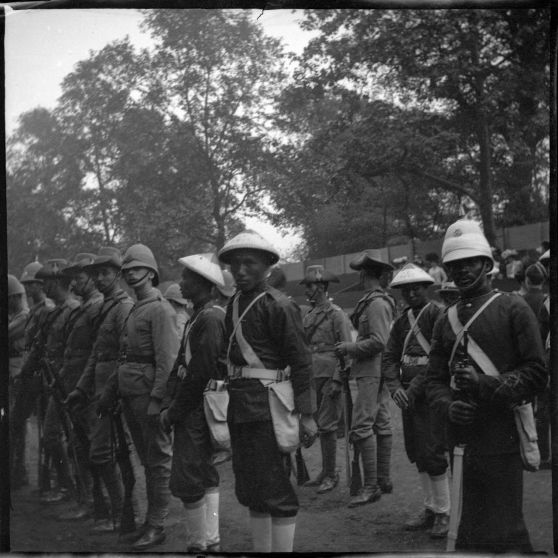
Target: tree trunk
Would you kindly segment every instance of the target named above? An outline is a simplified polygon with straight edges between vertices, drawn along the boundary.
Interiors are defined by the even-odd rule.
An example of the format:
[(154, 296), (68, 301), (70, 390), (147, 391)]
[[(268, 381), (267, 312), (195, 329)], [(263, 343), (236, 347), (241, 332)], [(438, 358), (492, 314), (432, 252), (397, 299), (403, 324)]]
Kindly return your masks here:
[(496, 235), (492, 206), (492, 184), (491, 157), (490, 136), (488, 126), (485, 115), (480, 111), (478, 117), (477, 135), (479, 143), (480, 161), (479, 207), (484, 229), (484, 233), (490, 245), (495, 247)]

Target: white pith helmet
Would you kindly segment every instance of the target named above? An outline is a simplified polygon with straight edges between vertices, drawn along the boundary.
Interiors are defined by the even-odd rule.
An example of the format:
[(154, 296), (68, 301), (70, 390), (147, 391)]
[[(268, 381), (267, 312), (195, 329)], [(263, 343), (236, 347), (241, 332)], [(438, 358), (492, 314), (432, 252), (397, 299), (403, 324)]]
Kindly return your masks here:
[(202, 253), (179, 258), (178, 260), (183, 266), (206, 279), (218, 287), (224, 288), (225, 284), (222, 272), (215, 254), (211, 253)]
[(221, 249), (218, 254), (219, 260), (224, 263), (229, 264), (233, 251), (248, 249), (264, 252), (268, 257), (270, 266), (278, 262), (280, 258), (279, 252), (266, 240), (256, 232), (251, 230), (247, 230), (240, 233), (227, 242)]
[(405, 285), (425, 283), (426, 284), (433, 284), (435, 281), (428, 273), (418, 266), (412, 263), (408, 263), (398, 271), (388, 287), (393, 288), (399, 288)]
[(491, 270), (494, 266), (494, 261), (491, 248), (481, 229), (480, 224), (476, 221), (464, 219), (457, 221), (449, 226), (446, 232), (441, 252), (442, 256), (442, 262), (446, 264), (453, 261), (476, 257), (483, 257), (488, 259), (491, 263)]

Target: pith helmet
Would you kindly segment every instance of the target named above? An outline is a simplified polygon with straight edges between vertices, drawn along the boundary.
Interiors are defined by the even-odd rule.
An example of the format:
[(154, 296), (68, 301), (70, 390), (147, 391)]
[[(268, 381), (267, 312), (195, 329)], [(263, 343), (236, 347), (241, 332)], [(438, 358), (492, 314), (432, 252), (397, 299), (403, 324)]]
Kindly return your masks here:
[(219, 260), (226, 264), (230, 264), (230, 260), (233, 253), (238, 250), (248, 249), (263, 252), (268, 257), (269, 265), (272, 265), (278, 262), (280, 258), (278, 251), (266, 240), (256, 232), (251, 230), (247, 230), (240, 233), (227, 242), (221, 249), (218, 254)]
[(492, 268), (494, 266), (494, 262), (491, 248), (480, 227), (478, 222), (471, 220), (459, 220), (451, 225), (447, 229), (442, 247), (442, 262), (445, 264), (453, 261), (476, 257), (483, 257), (487, 259), (491, 262)]
[(312, 265), (307, 267), (305, 276), (299, 284), (304, 284), (306, 285), (314, 283), (327, 283), (332, 282), (339, 283), (339, 279), (336, 275), (329, 271), (324, 269), (323, 265)]
[(223, 277), (224, 281), (224, 287), (216, 287), (222, 295), (226, 297), (231, 297), (235, 292), (235, 284), (234, 279), (231, 272), (227, 270), (222, 270)]
[(68, 261), (62, 258), (53, 259), (47, 260), (46, 264), (37, 272), (37, 277), (44, 280), (49, 279), (57, 279), (65, 275), (64, 269), (68, 267)]
[(548, 276), (547, 271), (543, 264), (539, 262), (537, 262), (527, 267), (525, 273), (525, 277), (529, 279), (532, 284), (536, 285), (540, 285), (546, 280)]
[(392, 270), (394, 269), (392, 265), (382, 259), (381, 254), (379, 250), (370, 249), (364, 251), (354, 258), (349, 264), (352, 269), (356, 270), (369, 269), (373, 270), (379, 268), (383, 270)]
[(433, 284), (435, 281), (428, 273), (418, 266), (412, 263), (408, 263), (398, 271), (389, 286), (392, 288), (399, 288), (405, 285), (414, 284)]
[(119, 249), (114, 247), (101, 247), (93, 262), (84, 267), (90, 268), (104, 266), (110, 266), (115, 268), (120, 269), (122, 265), (122, 257)]
[(33, 262), (27, 265), (26, 265), (21, 276), (20, 281), (21, 283), (32, 282), (37, 282), (42, 283), (42, 280), (37, 278), (36, 277), (37, 272), (43, 267), (41, 263), (37, 262)]
[(67, 267), (62, 270), (65, 275), (73, 275), (78, 273), (82, 271), (88, 271), (85, 267), (94, 262), (96, 256), (92, 253), (78, 253), (75, 257), (73, 262)]
[(204, 253), (183, 257), (178, 260), (183, 266), (206, 279), (218, 287), (223, 287), (225, 286), (222, 272), (215, 254), (211, 253)]
[(164, 294), (164, 296), (167, 300), (171, 300), (179, 304), (186, 306), (189, 302), (184, 298), (182, 296), (181, 290), (179, 284), (173, 283), (169, 285)]
[(549, 249), (540, 256), (539, 261), (543, 263), (547, 263), (550, 259), (550, 249)]
[(159, 282), (158, 269), (156, 261), (152, 252), (148, 247), (143, 244), (138, 243), (131, 246), (125, 252), (122, 262), (122, 271), (136, 267), (141, 267), (146, 268), (154, 272), (155, 276), (153, 280), (153, 286), (157, 286)]
[(25, 294), (25, 288), (20, 282), (14, 275), (8, 274), (8, 296), (17, 295), (21, 295)]
[(439, 290), (440, 293), (456, 292), (460, 292), (453, 281), (448, 281), (450, 282), (443, 282)]

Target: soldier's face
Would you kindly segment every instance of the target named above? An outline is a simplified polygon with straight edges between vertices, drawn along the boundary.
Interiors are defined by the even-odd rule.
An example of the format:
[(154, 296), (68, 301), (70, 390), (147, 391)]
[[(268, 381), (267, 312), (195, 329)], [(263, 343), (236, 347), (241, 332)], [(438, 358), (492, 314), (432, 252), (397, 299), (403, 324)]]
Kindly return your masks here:
[(128, 285), (135, 289), (139, 288), (149, 281), (153, 281), (155, 275), (154, 272), (144, 267), (132, 267), (134, 268), (129, 268), (123, 271), (124, 279)]
[[(483, 285), (487, 280), (488, 266), (485, 259), (480, 257), (472, 257), (458, 260), (447, 263), (446, 267), (452, 281), (453, 280), (459, 291), (464, 292), (468, 291), (472, 288), (477, 288), (481, 282)], [(484, 274), (484, 278), (479, 277)]]
[(94, 268), (92, 275), (96, 288), (102, 293), (106, 292), (109, 289), (115, 284), (119, 275), (119, 271), (115, 268), (111, 266), (102, 266)]
[(231, 257), (231, 271), (238, 289), (243, 292), (249, 292), (254, 289), (257, 285), (264, 281), (267, 275), (270, 266), (265, 256), (258, 251), (250, 250), (237, 250)]
[(197, 297), (198, 294), (203, 290), (210, 290), (212, 287), (197, 274), (186, 268), (182, 270), (181, 280), (179, 284), (182, 295), (185, 299), (191, 300)]
[(79, 296), (84, 296), (92, 289), (93, 283), (89, 274), (83, 271), (78, 272), (80, 273), (75, 274), (74, 279), (73, 287), (72, 288), (75, 294)]
[(423, 284), (410, 284), (402, 287), (401, 289), (402, 295), (406, 303), (412, 308), (420, 307), (426, 302), (427, 298), (427, 286)]

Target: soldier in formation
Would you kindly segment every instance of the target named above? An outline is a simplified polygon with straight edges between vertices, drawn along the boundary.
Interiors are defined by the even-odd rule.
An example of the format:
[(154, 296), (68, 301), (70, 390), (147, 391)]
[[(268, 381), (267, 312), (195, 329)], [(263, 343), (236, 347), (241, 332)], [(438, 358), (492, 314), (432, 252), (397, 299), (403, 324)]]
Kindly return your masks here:
[[(364, 471), (364, 485), (349, 501), (350, 508), (371, 503), (393, 490), (390, 469), (392, 435), (389, 408), (390, 396), (403, 411), (405, 448), (411, 461), (416, 463), (424, 494), (424, 509), (406, 528), (430, 530), (431, 537), (443, 538), (448, 530), (449, 498), (445, 430), (449, 427), (449, 445), (463, 451), (462, 500), (452, 507), (452, 519), (457, 517), (456, 548), (463, 551), (528, 552), (532, 549), (522, 514), (522, 457), (513, 413), (544, 392), (548, 377), (541, 346), (548, 343), (548, 299), (540, 290), (549, 253), (526, 271), (525, 297), (492, 291), (488, 275), (493, 264), (491, 250), (476, 223), (461, 220), (447, 229), (441, 260), (454, 284), (444, 283), (439, 291), (458, 294), (445, 311), (428, 300), (427, 291), (434, 278), (411, 263), (403, 267), (389, 285), (400, 290), (407, 307), (396, 320), (394, 299), (386, 292), (393, 269), (376, 251), (366, 250), (351, 261), (366, 291), (349, 319), (328, 298), (328, 285), (338, 278), (321, 266), (309, 266), (303, 280), (310, 303), (303, 316), (294, 301), (273, 286), (286, 278), (275, 265), (280, 257), (276, 249), (258, 234), (248, 230), (230, 239), (217, 254), (196, 254), (179, 259), (184, 268), (179, 286), (160, 294), (158, 265), (149, 247), (135, 243), (122, 257), (116, 248), (101, 248), (98, 254), (78, 254), (71, 265), (61, 259), (27, 265), (20, 281), (9, 276), (10, 361), (14, 384), (11, 405), (11, 475), (14, 488), (25, 481), (25, 426), (34, 409), (40, 418), (41, 502), (56, 502), (73, 492), (79, 505), (60, 517), (63, 521), (93, 516), (93, 532), (118, 532), (134, 552), (162, 545), (171, 492), (184, 503), (187, 552), (220, 551), (218, 454), (204, 401), (226, 381), (230, 400), (227, 415), (236, 497), (248, 509), (253, 552), (292, 551), (299, 503), (290, 479), (292, 452), (301, 444), (308, 447), (320, 433), (321, 472), (311, 483), (325, 494), (337, 486), (336, 433), (342, 410), (341, 370), (351, 370), (357, 389), (349, 434)], [(134, 481), (130, 461), (115, 460), (115, 425), (120, 425), (123, 436), (117, 445), (128, 450), (128, 431), (145, 473), (147, 508), (144, 523), (135, 529), (135, 513), (129, 498)], [(194, 310), (185, 327), (180, 326), (169, 300), (192, 304)], [(86, 439), (76, 446), (68, 427), (83, 431)], [(47, 379), (50, 395), (41, 411), (43, 379)], [(119, 287), (121, 275), (134, 295), (135, 301)], [(24, 290), (34, 304), (27, 315), (23, 301)], [(56, 472), (56, 488), (51, 487), (51, 466)], [(530, 306), (544, 316), (539, 324)], [(83, 482), (76, 487), (80, 469)]]
[(441, 420), (450, 422), (453, 443), (457, 445), (454, 467), (462, 451), (462, 503), (452, 502), (453, 508), (462, 510), (455, 545), (456, 550), (474, 552), (531, 552), (532, 547), (523, 517), (523, 467), (520, 442), (513, 409), (531, 400), (545, 386), (547, 379), (542, 345), (537, 320), (526, 302), (519, 295), (495, 292), (489, 288), (488, 275), (494, 264), (491, 248), (475, 221), (461, 220), (448, 227), (442, 247), (442, 261), (460, 292), (460, 300), (448, 309), (435, 324), (427, 373), (427, 399)]
[(381, 376), (381, 366), (382, 354), (386, 346), (394, 316), (395, 302), (385, 290), (391, 278), (393, 267), (382, 259), (376, 251), (369, 250), (362, 253), (350, 262), (350, 267), (360, 273), (366, 293), (359, 301), (350, 319), (358, 334), (356, 341), (341, 341), (336, 344), (336, 353), (339, 357), (352, 359), (351, 374), (356, 380), (358, 391), (354, 405), (351, 426), (350, 439), (357, 447), (362, 462), (363, 476), (363, 485), (358, 494), (351, 498), (349, 508), (374, 502), (380, 499), (382, 493), (392, 493), (393, 486), (390, 476), (390, 466), (392, 442), (391, 417), (389, 407), (389, 392)]
[(382, 375), (395, 402), (402, 409), (405, 450), (410, 461), (416, 464), (424, 497), (424, 508), (417, 517), (406, 524), (405, 528), (409, 530), (429, 529), (431, 538), (444, 538), (448, 532), (450, 506), (445, 437), (445, 423), (430, 412), (425, 395), (425, 383), (431, 340), (434, 324), (441, 313), (440, 306), (428, 301), (428, 287), (434, 283), (434, 278), (417, 266), (408, 263), (396, 274), (389, 287), (400, 290), (408, 308), (394, 321), (382, 362)]
[(343, 310), (331, 302), (328, 295), (328, 286), (330, 282), (340, 282), (336, 276), (319, 265), (307, 267), (305, 278), (300, 282), (306, 286), (305, 294), (312, 307), (304, 316), (303, 322), (306, 337), (312, 352), (313, 381), (317, 400), (317, 413), (316, 417), (321, 448), (322, 468), (317, 478), (306, 483), (306, 486), (317, 486), (317, 492), (321, 494), (333, 490), (339, 482), (339, 476), (336, 470), (337, 432), (343, 410), (341, 369), (339, 360), (335, 353), (335, 345), (339, 342), (351, 342), (350, 324)]

